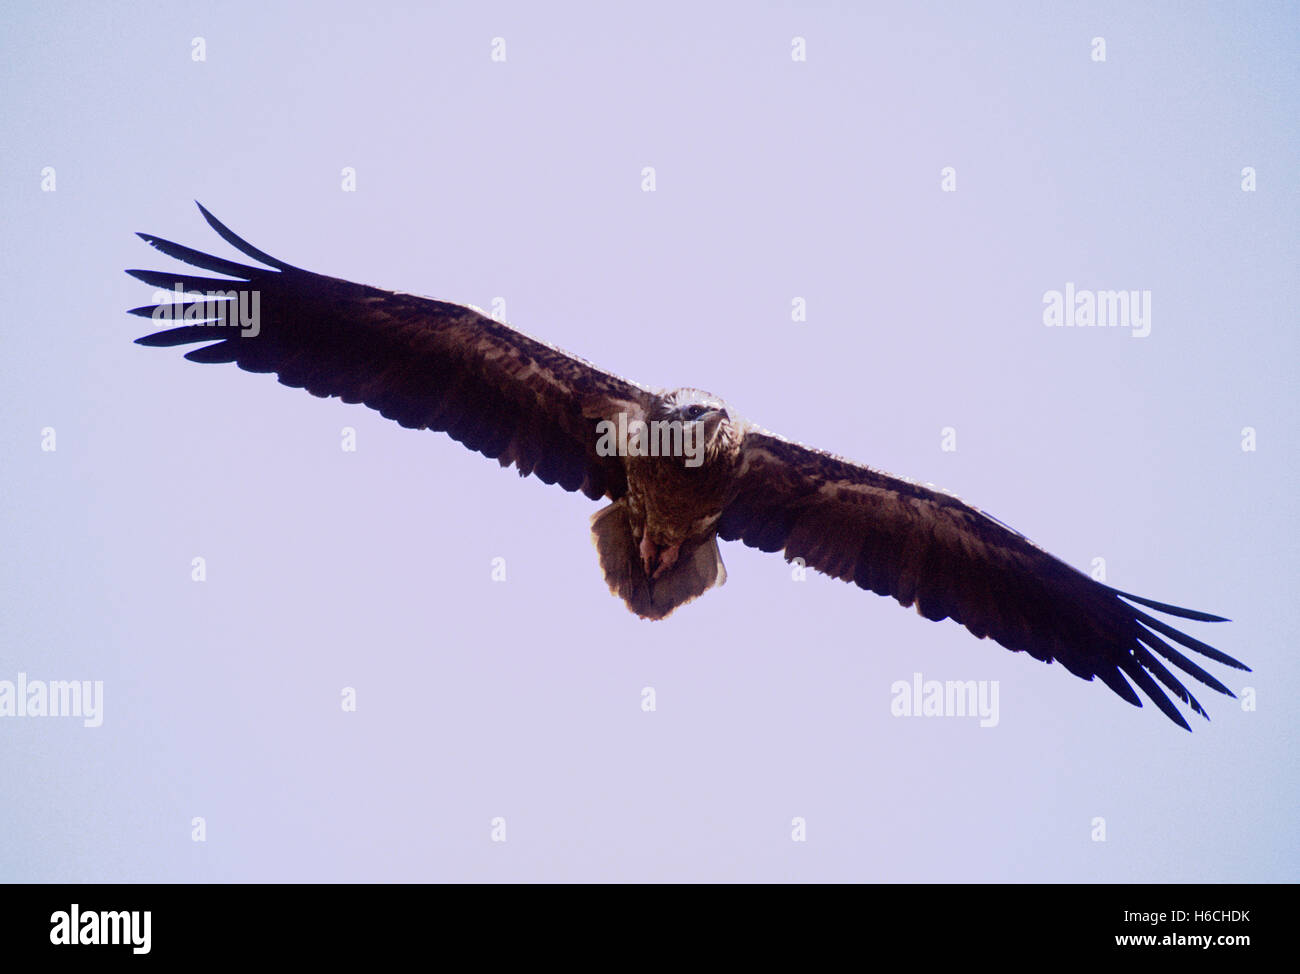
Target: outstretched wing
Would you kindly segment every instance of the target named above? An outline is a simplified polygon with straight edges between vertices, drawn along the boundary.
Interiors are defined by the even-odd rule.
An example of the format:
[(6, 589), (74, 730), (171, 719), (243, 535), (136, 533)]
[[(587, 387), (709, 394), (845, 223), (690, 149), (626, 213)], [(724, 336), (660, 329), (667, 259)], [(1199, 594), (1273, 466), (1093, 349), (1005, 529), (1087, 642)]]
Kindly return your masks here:
[(718, 535), (769, 552), (783, 550), (787, 559), (802, 558), (808, 566), (916, 608), (927, 620), (955, 619), (979, 638), (990, 637), (1005, 647), (1047, 662), (1055, 660), (1084, 680), (1099, 679), (1134, 706), (1142, 703), (1126, 676), (1172, 720), (1190, 731), (1185, 719), (1156, 682), (1204, 717), (1201, 705), (1156, 655), (1214, 690), (1233, 696), (1226, 686), (1172, 646), (1162, 636), (1215, 661), (1243, 670), (1249, 667), (1138, 609), (1131, 602), (1178, 617), (1202, 621), (1225, 621), (1220, 617), (1159, 603), (1107, 587), (1052, 556), (1015, 531), (952, 496), (756, 430), (746, 434), (737, 494), (720, 517)]
[(647, 390), (463, 306), (362, 285), (305, 271), (269, 256), (235, 235), (200, 205), (204, 218), (223, 239), (270, 270), (218, 258), (144, 233), (139, 236), (166, 255), (230, 279), (140, 270), (126, 272), (147, 284), (175, 292), (178, 301), (132, 309), (130, 313), (177, 325), (136, 340), (148, 347), (208, 343), (184, 356), (199, 363), (234, 362), (247, 371), (277, 373), (280, 382), (322, 397), (336, 396), (349, 403), (363, 403), (407, 427), (445, 431), (462, 444), (519, 471), (592, 497), (618, 499), (627, 489), (619, 457), (597, 455), (597, 420), (647, 399)]

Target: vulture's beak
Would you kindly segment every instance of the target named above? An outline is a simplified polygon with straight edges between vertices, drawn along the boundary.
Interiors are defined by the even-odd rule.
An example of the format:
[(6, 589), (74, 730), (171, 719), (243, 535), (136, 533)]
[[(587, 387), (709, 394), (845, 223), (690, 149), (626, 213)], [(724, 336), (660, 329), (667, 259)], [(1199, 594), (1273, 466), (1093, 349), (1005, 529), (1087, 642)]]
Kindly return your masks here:
[(726, 409), (712, 409), (703, 414), (700, 419), (704, 424), (706, 442), (711, 440), (721, 424), (729, 418)]

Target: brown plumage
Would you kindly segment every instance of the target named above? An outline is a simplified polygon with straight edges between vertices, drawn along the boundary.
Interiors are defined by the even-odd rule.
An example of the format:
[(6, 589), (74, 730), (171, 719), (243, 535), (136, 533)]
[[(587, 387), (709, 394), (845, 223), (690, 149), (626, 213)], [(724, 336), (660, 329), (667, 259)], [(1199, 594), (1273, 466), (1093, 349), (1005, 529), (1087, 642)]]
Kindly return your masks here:
[[(501, 464), (609, 504), (592, 517), (592, 535), (607, 584), (638, 616), (658, 620), (727, 579), (716, 541), (738, 540), (912, 606), (928, 620), (953, 619), (977, 635), (1103, 683), (1138, 707), (1137, 687), (1177, 724), (1189, 727), (1166, 690), (1199, 714), (1205, 711), (1165, 663), (1230, 696), (1228, 688), (1168, 642), (1233, 668), (1249, 668), (1136, 607), (1201, 621), (1223, 621), (1220, 617), (1140, 598), (1106, 586), (1056, 559), (1013, 530), (950, 495), (781, 438), (740, 420), (717, 398), (692, 388), (661, 394), (614, 375), (464, 306), (374, 288), (311, 273), (277, 260), (240, 239), (200, 206), (204, 218), (223, 239), (267, 268), (228, 261), (142, 233), (141, 237), (167, 255), (227, 278), (133, 270), (127, 272), (153, 286), (185, 293), (174, 303), (134, 308), (131, 313), (179, 325), (137, 339), (150, 347), (208, 342), (185, 356), (200, 363), (234, 362), (247, 371), (275, 373), (285, 385), (369, 406), (407, 427), (439, 430)], [(659, 430), (664, 439), (611, 436), (632, 429)]]

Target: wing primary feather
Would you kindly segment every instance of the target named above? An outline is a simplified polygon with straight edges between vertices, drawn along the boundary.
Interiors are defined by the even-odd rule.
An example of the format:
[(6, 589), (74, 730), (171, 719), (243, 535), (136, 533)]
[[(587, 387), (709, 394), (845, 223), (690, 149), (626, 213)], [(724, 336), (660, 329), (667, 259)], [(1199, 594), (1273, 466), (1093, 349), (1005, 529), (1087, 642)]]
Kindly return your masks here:
[(1139, 603), (1167, 614), (1198, 621), (1217, 622), (1231, 621), (1227, 618), (1208, 613), (1175, 606), (1149, 599), (1111, 588), (1112, 592), (1128, 600)]
[(299, 270), (296, 267), (271, 256), (265, 252), (255, 247), (237, 235), (222, 223), (201, 204), (195, 201), (196, 205), (207, 222), (223, 239), (247, 256), (280, 270)]
[(1134, 657), (1129, 657), (1124, 668), (1126, 674), (1156, 705), (1168, 718), (1190, 733), (1191, 729), (1185, 719), (1156, 683), (1152, 677)]
[(211, 325), (193, 324), (150, 334), (134, 340), (136, 344), (149, 347), (166, 347), (227, 338), (228, 336), (217, 333)]
[(1097, 671), (1096, 676), (1119, 696), (1136, 707), (1142, 708), (1142, 701), (1117, 667), (1102, 666)]
[[(131, 309), (126, 313), (160, 322), (188, 322), (192, 324), (205, 321), (211, 322), (231, 320), (229, 312), (237, 308), (236, 303), (228, 299), (212, 300), (205, 299), (198, 301), (188, 301), (144, 306)], [(197, 315), (190, 309), (198, 309), (204, 313)]]
[(184, 358), (190, 361), (203, 364), (215, 364), (235, 362), (239, 355), (239, 350), (235, 342), (227, 340), (195, 349), (185, 354)]
[(1137, 644), (1132, 647), (1133, 657), (1151, 674), (1195, 712), (1204, 715), (1204, 710), (1196, 699), (1161, 662), (1154, 657), (1144, 645)]
[(1139, 630), (1137, 638), (1148, 647), (1205, 685), (1219, 692), (1235, 698), (1235, 694), (1221, 682), (1146, 628), (1142, 626)]
[(223, 278), (212, 278), (193, 275), (137, 269), (127, 269), (127, 274), (149, 285), (171, 291), (178, 286), (185, 292), (225, 291), (237, 286), (249, 284), (251, 281)]
[(264, 268), (258, 268), (210, 255), (174, 242), (145, 233), (136, 233), (140, 238), (163, 253), (183, 262), (208, 270), (250, 280), (258, 276), (268, 273)]
[(1157, 632), (1179, 643), (1216, 661), (1250, 673), (1250, 667), (1201, 641), (1196, 639), (1149, 615), (1138, 610), (1134, 610), (1134, 617)]

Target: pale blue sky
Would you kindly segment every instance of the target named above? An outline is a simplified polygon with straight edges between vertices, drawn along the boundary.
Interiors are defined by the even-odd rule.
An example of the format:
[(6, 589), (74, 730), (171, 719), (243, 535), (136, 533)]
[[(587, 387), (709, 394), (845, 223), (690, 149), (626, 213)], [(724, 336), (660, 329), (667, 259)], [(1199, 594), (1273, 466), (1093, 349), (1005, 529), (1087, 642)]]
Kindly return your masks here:
[[(703, 5), (373, 4), (166, 6), (9, 4), (0, 15), (0, 190), (4, 276), (0, 677), (104, 680), (105, 724), (0, 718), (0, 881), (452, 880), (1295, 881), (1297, 414), (1297, 13), (1294, 4)], [(274, 380), (131, 344), (149, 325), (123, 313), (152, 294), (121, 270), (175, 266), (132, 236), (138, 229), (230, 256), (197, 214), (195, 198), (262, 250), (320, 273), (487, 307), (499, 295), (517, 326), (647, 385), (700, 385), (781, 434), (957, 491), (1079, 568), (1102, 556), (1116, 587), (1233, 618), (1188, 629), (1255, 668), (1214, 673), (1259, 695), (1254, 713), (1206, 689), (1193, 734), (1071, 676), (835, 580), (793, 581), (781, 558), (724, 544), (729, 583), (662, 623), (639, 622), (604, 587), (587, 533), (591, 502), (505, 471), (438, 434), (402, 430), (371, 411), (280, 387)], [(1042, 326), (1042, 293), (1065, 286), (1152, 291), (1152, 334)], [(928, 679), (999, 680), (1000, 724), (890, 716), (890, 685), (918, 671)], [(357, 453), (339, 450), (341, 427), (357, 428)], [(493, 817), (506, 817), (508, 842), (489, 841)], [(189, 580), (193, 556), (207, 558), (208, 581)], [(657, 192), (641, 192), (641, 167), (656, 167)], [(357, 688), (357, 712), (340, 711), (343, 686)], [(790, 322), (793, 297), (807, 299), (808, 321)], [(207, 842), (191, 842), (192, 817), (207, 819)], [(807, 62), (790, 60), (793, 37), (807, 38)], [(943, 167), (956, 168), (957, 192), (939, 190)], [(807, 820), (807, 842), (790, 841), (793, 817)], [(356, 167), (357, 192), (339, 190), (345, 166)], [(42, 428), (57, 430), (57, 452), (41, 452)], [(494, 557), (506, 558), (508, 581), (490, 581)], [(1090, 841), (1094, 817), (1106, 818), (1107, 842)]]

